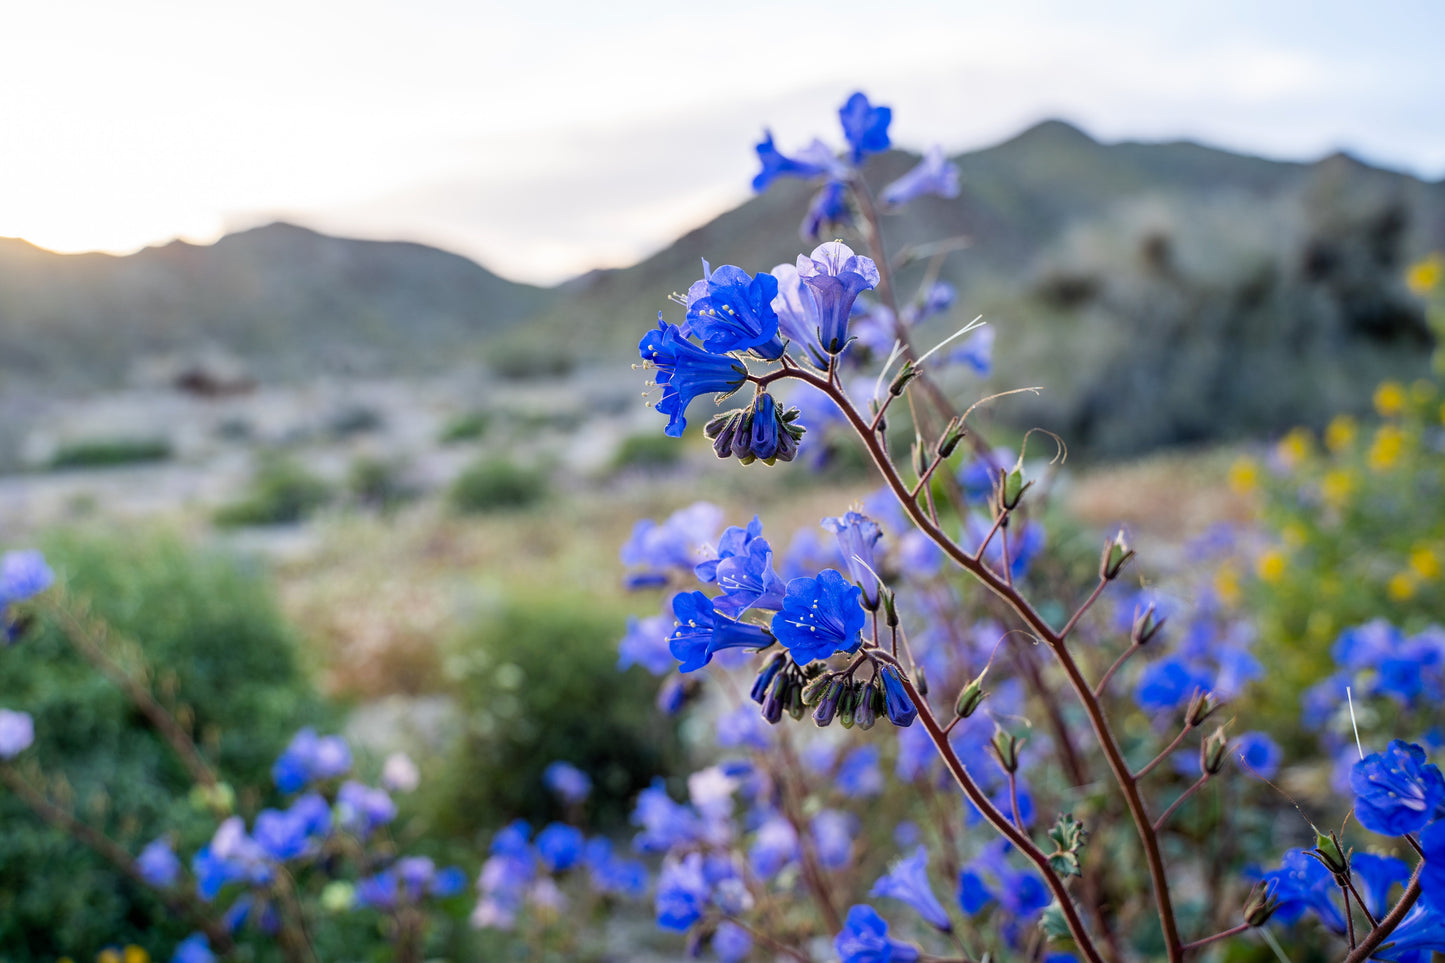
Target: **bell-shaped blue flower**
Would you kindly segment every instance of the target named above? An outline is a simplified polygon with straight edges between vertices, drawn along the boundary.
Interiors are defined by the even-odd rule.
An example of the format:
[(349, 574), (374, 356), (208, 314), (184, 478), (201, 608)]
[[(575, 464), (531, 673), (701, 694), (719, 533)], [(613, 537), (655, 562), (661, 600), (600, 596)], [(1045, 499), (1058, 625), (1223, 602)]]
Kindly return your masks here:
[(891, 146), (887, 128), (891, 121), (891, 107), (873, 107), (862, 92), (854, 92), (840, 109), (839, 114), (845, 137), (851, 149), (851, 156), (854, 164), (859, 163), (866, 154), (882, 152)]
[(807, 179), (838, 170), (840, 166), (830, 149), (820, 140), (814, 140), (809, 146), (792, 157), (786, 156), (777, 149), (771, 131), (765, 130), (763, 139), (755, 148), (762, 168), (751, 183), (755, 191), (764, 192), (778, 177), (796, 177)]
[(925, 847), (919, 846), (913, 855), (894, 864), (888, 873), (877, 881), (869, 893), (869, 897), (886, 897), (899, 899), (909, 904), (932, 926), (943, 932), (952, 932), (952, 925), (945, 909), (932, 890), (927, 874), (928, 853)]
[(872, 908), (864, 904), (851, 906), (846, 919), (844, 928), (835, 938), (834, 948), (842, 963), (913, 963), (919, 959), (919, 952), (914, 946), (888, 938), (888, 923)]
[(673, 604), (674, 613), (678, 623), (669, 639), (669, 649), (680, 664), (680, 672), (695, 671), (708, 663), (716, 652), (739, 647), (758, 649), (767, 647), (773, 640), (762, 627), (736, 621), (718, 613), (711, 599), (699, 591), (676, 595)]
[(0, 708), (0, 759), (12, 759), (34, 743), (34, 725), (32, 716), (26, 712)]
[(850, 511), (843, 516), (824, 518), (821, 523), (824, 529), (835, 534), (851, 578), (860, 586), (864, 600), (870, 608), (876, 607), (879, 598), (877, 546), (882, 537), (882, 531), (877, 523), (862, 513)]
[(696, 564), (695, 573), (698, 579), (706, 584), (717, 581), (717, 568), (723, 560), (745, 552), (753, 539), (760, 537), (762, 533), (762, 522), (756, 514), (746, 528), (731, 525), (719, 537), (716, 550), (712, 557)]
[(926, 194), (931, 194), (946, 198), (956, 198), (959, 193), (959, 171), (957, 165), (947, 160), (940, 145), (930, 149), (917, 166), (883, 189), (880, 196), (885, 205), (898, 207)]
[(978, 913), (989, 903), (996, 900), (983, 875), (971, 866), (960, 871), (958, 898), (960, 907), (966, 915), (972, 916)]
[(148, 844), (135, 859), (135, 867), (147, 884), (154, 887), (163, 889), (172, 886), (179, 877), (182, 867), (167, 838), (161, 837)]
[(54, 583), (54, 575), (40, 551), (32, 549), (8, 551), (0, 559), (0, 610), (11, 604), (25, 601), (41, 593)]
[(847, 866), (851, 857), (854, 837), (857, 833), (856, 817), (849, 813), (831, 809), (824, 809), (815, 814), (810, 823), (810, 829), (818, 861), (824, 869), (841, 869)]
[(1338, 888), (1335, 884), (1331, 872), (1317, 860), (1300, 849), (1291, 849), (1282, 856), (1280, 868), (1265, 873), (1261, 879), (1272, 888), (1272, 895), (1279, 900), (1272, 919), (1286, 925), (1295, 922), (1307, 911), (1313, 911), (1326, 927), (1337, 933), (1344, 933), (1347, 924), (1337, 903)]
[(670, 417), (665, 433), (672, 437), (681, 437), (686, 427), (685, 411), (693, 399), (704, 394), (731, 394), (746, 381), (747, 369), (733, 358), (702, 349), (683, 338), (677, 327), (666, 322), (659, 313), (659, 327), (648, 332), (639, 343), (641, 358), (657, 368), (656, 384), (663, 389), (662, 399), (656, 405), (658, 411)]
[(1434, 819), (1445, 796), (1445, 782), (1437, 766), (1425, 763), (1425, 751), (1417, 745), (1394, 739), (1384, 752), (1371, 754), (1351, 767), (1350, 786), (1356, 796), (1355, 813), (1360, 823), (1368, 829), (1384, 835), (1399, 836), (1419, 831)]
[(773, 636), (790, 650), (794, 662), (801, 666), (839, 652), (854, 652), (862, 644), (861, 632), (867, 619), (860, 603), (861, 590), (835, 569), (827, 569), (815, 576), (794, 579), (788, 583), (783, 607), (772, 619)]
[(750, 933), (741, 926), (729, 920), (724, 920), (718, 924), (711, 943), (713, 951), (721, 963), (741, 963), (751, 952), (753, 945), (753, 939)]
[(772, 548), (765, 539), (757, 538), (750, 543), (746, 551), (722, 560), (716, 568), (717, 584), (727, 593), (714, 601), (716, 611), (736, 619), (750, 608), (777, 611), (783, 606), (787, 585), (774, 569)]
[(538, 833), (535, 843), (537, 853), (550, 872), (560, 872), (568, 869), (577, 864), (582, 857), (585, 840), (583, 833), (577, 827), (562, 823), (552, 823)]
[(831, 241), (816, 247), (810, 256), (799, 255), (796, 266), (800, 279), (813, 293), (817, 312), (818, 342), (826, 352), (837, 355), (846, 347), (848, 320), (859, 292), (877, 287), (881, 278), (873, 259), (855, 253), (842, 241)]
[(558, 760), (548, 765), (543, 774), (543, 783), (566, 804), (574, 805), (583, 802), (589, 796), (592, 786), (590, 777), (571, 763)]
[(169, 963), (216, 963), (216, 957), (211, 950), (208, 938), (203, 933), (193, 933), (178, 944), (171, 958)]
[(701, 854), (693, 852), (680, 859), (665, 862), (659, 874), (655, 902), (656, 919), (658, 927), (678, 931), (685, 931), (701, 918), (711, 893), (711, 888), (704, 874)]
[(917, 708), (905, 689), (896, 669), (891, 666), (885, 666), (880, 672), (880, 678), (882, 682), (887, 714), (891, 723), (899, 727), (910, 727), (919, 714)]
[(778, 293), (778, 281), (766, 272), (753, 276), (733, 265), (722, 265), (704, 278), (706, 293), (694, 300), (690, 291), (686, 320), (690, 333), (702, 340), (704, 348), (716, 354), (748, 350), (767, 360), (774, 360), (782, 354), (782, 343), (778, 336), (778, 317), (771, 304)]

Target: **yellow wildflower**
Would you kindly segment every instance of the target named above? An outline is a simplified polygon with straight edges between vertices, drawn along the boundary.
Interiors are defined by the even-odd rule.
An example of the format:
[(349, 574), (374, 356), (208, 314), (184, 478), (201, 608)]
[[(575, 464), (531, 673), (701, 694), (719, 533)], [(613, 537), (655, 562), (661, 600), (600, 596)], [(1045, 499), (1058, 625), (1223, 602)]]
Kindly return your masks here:
[(1337, 452), (1349, 446), (1354, 440), (1356, 433), (1356, 422), (1350, 415), (1337, 415), (1327, 426), (1324, 437), (1326, 447), (1333, 452)]
[(1406, 275), (1406, 282), (1411, 291), (1418, 295), (1425, 295), (1438, 286), (1445, 273), (1445, 259), (1438, 253), (1433, 253), (1409, 268)]
[(96, 963), (123, 963), (120, 952), (113, 948), (107, 948), (100, 951), (96, 957)]
[(148, 952), (143, 948), (137, 945), (132, 944), (125, 947), (123, 953), (123, 963), (150, 963), (150, 958)]
[(1373, 400), (1376, 409), (1382, 417), (1392, 417), (1400, 414), (1404, 409), (1406, 398), (1405, 388), (1398, 382), (1391, 380), (1380, 383), (1374, 394)]
[(1439, 577), (1441, 573), (1441, 563), (1439, 557), (1431, 547), (1422, 545), (1417, 547), (1409, 554), (1409, 566), (1421, 580), (1430, 581)]
[(1247, 458), (1239, 458), (1231, 466), (1228, 473), (1228, 482), (1231, 489), (1238, 494), (1243, 495), (1253, 494), (1258, 485), (1258, 469), (1254, 462)]
[(1416, 581), (1409, 572), (1400, 572), (1391, 577), (1386, 586), (1388, 596), (1395, 601), (1404, 601), (1410, 599), (1416, 592)]
[(1215, 593), (1224, 604), (1231, 607), (1238, 604), (1241, 595), (1240, 591), (1238, 574), (1231, 565), (1223, 564), (1216, 572), (1213, 584)]
[(1396, 465), (1404, 451), (1406, 438), (1403, 431), (1392, 425), (1382, 425), (1377, 431), (1374, 441), (1368, 454), (1368, 463), (1370, 468), (1377, 472), (1387, 471)]
[(1296, 427), (1289, 432), (1281, 439), (1276, 448), (1276, 453), (1278, 460), (1291, 470), (1298, 466), (1310, 453), (1312, 446), (1312, 436), (1308, 429), (1301, 427)]
[(1322, 496), (1327, 504), (1334, 508), (1339, 508), (1347, 501), (1355, 487), (1355, 479), (1348, 471), (1337, 469), (1326, 473), (1322, 481), (1321, 490)]
[(1277, 549), (1271, 549), (1262, 554), (1256, 562), (1256, 573), (1262, 581), (1272, 584), (1278, 582), (1285, 574), (1287, 563), (1284, 553)]

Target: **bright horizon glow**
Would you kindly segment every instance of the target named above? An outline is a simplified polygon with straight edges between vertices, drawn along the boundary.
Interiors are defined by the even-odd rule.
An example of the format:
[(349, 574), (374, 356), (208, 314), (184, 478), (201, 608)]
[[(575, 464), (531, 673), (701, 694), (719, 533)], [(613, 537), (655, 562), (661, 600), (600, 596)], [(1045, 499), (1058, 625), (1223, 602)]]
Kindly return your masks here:
[[(551, 0), (525, 6), (445, 0), (372, 0), (180, 4), (165, 0), (62, 0), (6, 12), (0, 41), (0, 231), (54, 251), (127, 253), (178, 238), (197, 244), (278, 219), (345, 236), (418, 241), (461, 253), (508, 277), (548, 284), (596, 267), (632, 264), (750, 195), (754, 142), (766, 125), (786, 150), (819, 135), (837, 144), (836, 108), (854, 88), (895, 107), (894, 142), (916, 151), (938, 141), (951, 153), (993, 144), (1048, 116), (1068, 120), (1104, 141), (1190, 139), (1231, 150), (1305, 161), (1344, 148), (1368, 161), (1434, 178), (1445, 172), (1445, 129), (1425, 122), (1445, 99), (1435, 45), (1445, 26), (1445, 6), (1414, 0), (1362, 18), (1352, 3), (1228, 1), (1166, 6), (1126, 0), (1100, 13), (1055, 0), (1009, 6), (918, 0), (880, 17), (862, 0), (834, 0), (827, 17), (800, 3), (732, 2), (726, 27), (713, 12), (649, 0), (607, 6)], [(877, 48), (855, 65), (837, 53), (858, 47), (863, 37)]]

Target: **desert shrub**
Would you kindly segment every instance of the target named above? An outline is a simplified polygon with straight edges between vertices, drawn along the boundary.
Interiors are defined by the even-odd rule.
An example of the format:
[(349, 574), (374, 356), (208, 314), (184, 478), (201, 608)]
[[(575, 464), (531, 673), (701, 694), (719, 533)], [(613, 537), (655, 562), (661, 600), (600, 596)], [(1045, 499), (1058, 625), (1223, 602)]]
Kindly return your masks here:
[(559, 350), (556, 344), (545, 342), (532, 343), (518, 338), (497, 343), (489, 349), (486, 360), (488, 365), (497, 376), (517, 381), (566, 376), (576, 368), (576, 359), (565, 350)]
[(648, 468), (668, 467), (677, 464), (681, 459), (686, 447), (677, 440), (654, 432), (629, 435), (621, 443), (613, 459), (613, 470), (622, 470), (635, 467)]
[(348, 493), (354, 501), (367, 508), (383, 511), (388, 511), (414, 498), (417, 492), (404, 478), (404, 465), (397, 460), (368, 456), (360, 456), (353, 461), (348, 472), (346, 487)]
[(653, 707), (656, 682), (639, 668), (617, 673), (617, 631), (622, 619), (618, 600), (538, 592), (511, 595), (497, 612), (473, 621), (451, 644), (446, 669), (465, 720), (453, 760), (433, 797), (439, 827), (454, 834), (468, 834), (518, 815), (538, 821), (558, 815), (557, 801), (543, 785), (542, 772), (552, 761), (566, 760), (589, 774), (593, 782), (592, 812), (603, 821), (621, 822), (632, 797), (658, 773), (668, 772), (680, 755), (675, 733)]
[(100, 468), (169, 460), (174, 453), (169, 440), (161, 438), (108, 438), (79, 440), (60, 446), (50, 459), (47, 466), (53, 469)]
[(476, 440), (484, 436), (490, 424), (490, 418), (487, 413), (479, 411), (470, 411), (452, 416), (443, 426), (438, 439), (441, 444), (452, 444)]
[(263, 459), (242, 498), (217, 510), (213, 519), (218, 525), (233, 527), (259, 525), (292, 524), (300, 521), (329, 502), (333, 496), (330, 486), (290, 458), (274, 456)]
[[(45, 539), (45, 550), (73, 598), (81, 598), (152, 667), (156, 690), (188, 717), (216, 768), (235, 786), (269, 786), (270, 764), (299, 724), (321, 721), (325, 712), (299, 665), (293, 636), (263, 579), (224, 556), (191, 550), (173, 538), (151, 534), (101, 537), (64, 531)], [(66, 640), (59, 625), (43, 614), (18, 644), (0, 651), (0, 688), (5, 706), (33, 714), (37, 736), (33, 758), (45, 768), (50, 791), (135, 853), (162, 831), (174, 832), (192, 851), (214, 831), (214, 820), (186, 800), (191, 783), (184, 770), (119, 689), (93, 670)], [(7, 792), (0, 795), (0, 944), (8, 961), (50, 960), (131, 941), (150, 948), (182, 938), (189, 928), (171, 919), (154, 895), (129, 881), (77, 843), (47, 827)], [(259, 802), (243, 791), (242, 807)]]
[(547, 491), (547, 479), (545, 474), (537, 468), (520, 465), (506, 458), (483, 457), (464, 470), (454, 482), (450, 492), (450, 500), (455, 509), (464, 513), (480, 513), (524, 508), (545, 499)]
[(346, 438), (354, 435), (377, 431), (385, 425), (381, 413), (370, 407), (358, 404), (350, 404), (340, 408), (329, 417), (326, 424), (326, 431), (335, 438)]

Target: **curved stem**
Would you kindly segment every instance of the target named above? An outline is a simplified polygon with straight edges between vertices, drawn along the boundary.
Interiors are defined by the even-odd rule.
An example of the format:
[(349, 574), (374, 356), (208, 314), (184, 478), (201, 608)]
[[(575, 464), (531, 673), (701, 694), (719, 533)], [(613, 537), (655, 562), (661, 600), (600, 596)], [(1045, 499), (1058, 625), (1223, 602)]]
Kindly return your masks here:
[(1108, 684), (1116, 673), (1128, 660), (1133, 654), (1143, 647), (1133, 642), (1115, 661), (1095, 685), (1093, 693), (1095, 699), (1101, 698)]
[(1082, 617), (1100, 596), (1108, 584), (1108, 580), (1101, 578), (1093, 591), (1083, 604), (1077, 610), (1059, 633), (1060, 640), (1067, 639)]
[(1397, 903), (1389, 912), (1345, 959), (1344, 963), (1362, 963), (1370, 957), (1374, 950), (1378, 948), (1399, 925), (1419, 898), (1421, 893), (1419, 878), (1424, 862), (1418, 863), (1406, 889)]
[(1181, 949), (1186, 952), (1202, 948), (1213, 943), (1242, 933), (1252, 928), (1249, 923), (1243, 923), (1226, 930), (1183, 945)]
[(918, 711), (918, 721), (922, 723), (950, 772), (964, 793), (981, 814), (1025, 856), (1039, 871), (1058, 903), (1080, 952), (1092, 963), (1103, 962), (1068, 893), (1067, 889), (1050, 864), (1048, 858), (1025, 833), (1015, 827), (1008, 817), (998, 810), (972, 779), (925, 700), (907, 675), (900, 675), (901, 682)]
[(793, 375), (813, 385), (833, 399), (859, 436), (887, 484), (915, 524), (956, 563), (1007, 604), (1026, 625), (1053, 650), (1085, 710), (1114, 777), (1123, 794), (1144, 852), (1170, 963), (1182, 961), (1181, 942), (1158, 839), (1141, 794), (1098, 701), (1061, 637), (1015, 588), (967, 553), (907, 498), (908, 489), (889, 458), (845, 395), (828, 382), (802, 371)]
[(1211, 774), (1205, 772), (1181, 794), (1160, 816), (1153, 824), (1153, 828), (1156, 833), (1160, 830), (1174, 812), (1199, 789), (1209, 781)]
[(1184, 739), (1195, 727), (1186, 720), (1185, 726), (1172, 742), (1149, 762), (1134, 773), (1133, 777), (1136, 781), (1142, 779), (1165, 759), (1169, 757)]

